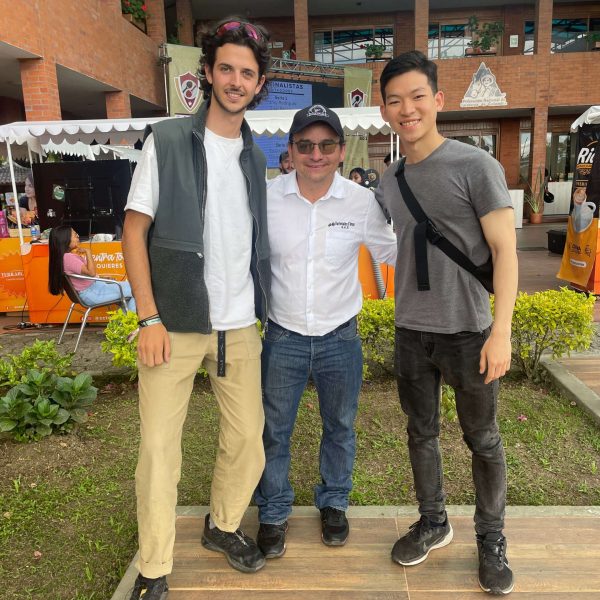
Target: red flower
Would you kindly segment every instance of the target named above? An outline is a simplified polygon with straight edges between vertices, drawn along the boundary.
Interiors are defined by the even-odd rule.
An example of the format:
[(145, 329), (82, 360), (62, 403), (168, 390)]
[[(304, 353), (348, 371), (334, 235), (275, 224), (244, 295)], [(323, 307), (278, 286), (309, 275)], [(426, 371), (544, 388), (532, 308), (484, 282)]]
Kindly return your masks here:
[(146, 4), (143, 4), (141, 7), (141, 9), (145, 12), (147, 11), (147, 7)]

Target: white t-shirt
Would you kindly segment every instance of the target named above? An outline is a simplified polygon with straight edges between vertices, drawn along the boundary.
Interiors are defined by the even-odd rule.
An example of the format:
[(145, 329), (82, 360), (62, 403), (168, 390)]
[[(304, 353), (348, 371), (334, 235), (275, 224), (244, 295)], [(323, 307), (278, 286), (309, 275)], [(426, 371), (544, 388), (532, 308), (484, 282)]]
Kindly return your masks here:
[[(250, 268), (252, 236), (252, 217), (250, 212), (246, 184), (238, 161), (244, 143), (241, 137), (234, 139), (220, 137), (206, 128), (204, 145), (207, 159), (207, 195), (205, 211), (204, 244), (205, 273), (204, 277), (209, 297), (209, 310), (212, 327), (216, 330), (227, 330), (245, 327), (256, 322), (254, 302), (254, 288)], [(141, 156), (134, 174), (125, 209), (140, 212), (154, 218), (158, 209), (159, 197), (158, 169), (152, 133), (145, 141)]]

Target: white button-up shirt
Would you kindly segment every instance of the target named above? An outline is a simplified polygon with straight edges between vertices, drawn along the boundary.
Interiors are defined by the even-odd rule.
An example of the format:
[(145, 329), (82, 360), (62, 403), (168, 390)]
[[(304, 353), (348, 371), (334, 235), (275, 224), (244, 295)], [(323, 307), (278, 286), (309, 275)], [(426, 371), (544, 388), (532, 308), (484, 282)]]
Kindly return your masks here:
[(303, 335), (318, 336), (325, 335), (359, 313), (362, 306), (362, 292), (358, 274), (358, 258), (360, 245), (364, 243), (377, 261), (396, 265), (396, 238), (372, 192), (346, 179), (336, 173), (331, 187), (323, 197), (313, 203), (302, 197), (297, 184), (296, 172), (276, 178), (268, 188), (267, 200), (272, 279), (269, 317), (281, 326)]

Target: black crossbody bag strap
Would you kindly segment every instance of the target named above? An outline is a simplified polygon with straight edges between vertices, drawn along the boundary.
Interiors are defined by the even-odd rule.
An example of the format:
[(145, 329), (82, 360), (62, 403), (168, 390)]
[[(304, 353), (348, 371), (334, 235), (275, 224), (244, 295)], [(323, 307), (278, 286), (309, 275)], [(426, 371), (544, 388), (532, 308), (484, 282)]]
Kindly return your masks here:
[(416, 271), (417, 275), (417, 287), (419, 291), (426, 291), (430, 289), (429, 280), (427, 252), (427, 241), (436, 246), (458, 265), (476, 277), (488, 292), (493, 293), (493, 266), (491, 258), (483, 265), (478, 267), (462, 252), (447, 239), (438, 229), (424, 211), (407, 183), (404, 172), (405, 157), (400, 163), (396, 172), (396, 176), (403, 200), (411, 214), (417, 223), (414, 230)]

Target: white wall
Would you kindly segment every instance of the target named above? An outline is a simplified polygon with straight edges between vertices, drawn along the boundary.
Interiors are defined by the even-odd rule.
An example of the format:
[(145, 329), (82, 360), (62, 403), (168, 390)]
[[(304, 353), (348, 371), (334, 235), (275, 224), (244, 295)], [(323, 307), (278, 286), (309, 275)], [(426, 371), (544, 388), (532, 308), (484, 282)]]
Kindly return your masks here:
[(523, 190), (509, 190), (509, 194), (510, 194), (513, 205), (515, 222), (515, 228), (521, 229), (523, 225), (523, 214), (524, 192)]
[(550, 203), (545, 203), (544, 208), (544, 215), (568, 215), (571, 198), (572, 182), (568, 181), (564, 182), (548, 182), (548, 190), (554, 194), (554, 202)]

